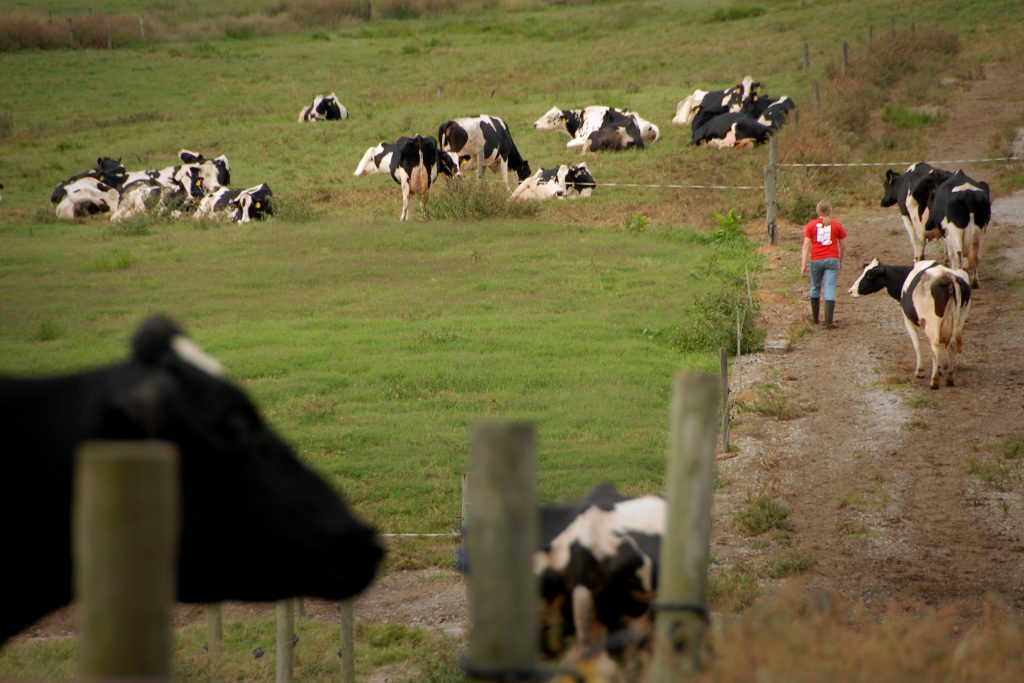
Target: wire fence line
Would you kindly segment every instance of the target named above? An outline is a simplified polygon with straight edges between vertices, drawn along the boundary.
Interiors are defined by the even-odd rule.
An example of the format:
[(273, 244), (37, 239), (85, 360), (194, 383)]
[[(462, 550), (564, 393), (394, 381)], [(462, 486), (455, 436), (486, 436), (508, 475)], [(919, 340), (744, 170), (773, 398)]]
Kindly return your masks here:
[(1024, 157), (1011, 156), (1009, 157), (1002, 157), (979, 159), (940, 160), (912, 162), (904, 161), (880, 162), (845, 163), (778, 163), (776, 167), (870, 167), (893, 166), (907, 166), (917, 163), (940, 164), (980, 163), (999, 162), (1024, 162)]

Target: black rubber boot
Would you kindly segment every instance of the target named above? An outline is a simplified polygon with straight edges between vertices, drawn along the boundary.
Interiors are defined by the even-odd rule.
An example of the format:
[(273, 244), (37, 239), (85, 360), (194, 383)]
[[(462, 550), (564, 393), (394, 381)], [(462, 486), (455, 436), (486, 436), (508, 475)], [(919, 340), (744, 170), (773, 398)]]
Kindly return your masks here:
[(809, 298), (810, 303), (812, 320), (815, 325), (819, 323), (820, 298)]
[(829, 329), (833, 329), (839, 326), (834, 321), (834, 317), (835, 301), (825, 300), (825, 327)]

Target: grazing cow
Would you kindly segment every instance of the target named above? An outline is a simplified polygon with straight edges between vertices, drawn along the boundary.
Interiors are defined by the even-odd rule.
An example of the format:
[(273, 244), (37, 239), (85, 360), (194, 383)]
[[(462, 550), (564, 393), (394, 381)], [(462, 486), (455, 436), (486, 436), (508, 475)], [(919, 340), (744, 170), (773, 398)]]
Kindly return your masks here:
[(750, 115), (740, 112), (731, 112), (716, 116), (699, 127), (694, 129), (692, 143), (696, 145), (705, 145), (721, 148), (733, 147), (750, 149), (759, 144), (765, 143), (773, 131), (772, 127), (761, 123)]
[(966, 272), (945, 267), (932, 260), (917, 261), (912, 267), (882, 265), (876, 258), (868, 264), (848, 292), (855, 297), (873, 293), (885, 288), (890, 296), (900, 302), (905, 326), (914, 347), (916, 358), (915, 377), (923, 377), (923, 367), (917, 328), (923, 328), (931, 350), (933, 363), (930, 383), (931, 389), (938, 389), (942, 348), (946, 347), (946, 385), (954, 386), (955, 353), (961, 352), (963, 344), (963, 327), (970, 311), (971, 291)]
[(948, 171), (933, 167), (926, 163), (922, 162), (911, 165), (905, 174), (899, 174), (890, 169), (886, 171), (883, 197), (880, 205), (886, 208), (897, 204), (903, 222), (912, 246), (914, 260), (919, 261), (924, 259), (926, 241), (942, 237), (940, 230), (927, 230), (929, 208), (934, 191), (953, 174)]
[(509, 190), (508, 172), (510, 168), (517, 174), (520, 181), (529, 177), (532, 173), (528, 162), (522, 158), (504, 121), (497, 117), (482, 115), (475, 117), (450, 120), (440, 126), (438, 140), (442, 151), (456, 153), (461, 161), (472, 165), (475, 161), (478, 179), (483, 179), (485, 167), (501, 174), (502, 179)]
[(273, 213), (273, 206), (270, 198), (273, 194), (271, 188), (265, 183), (242, 190), (232, 190), (228, 188), (221, 188), (217, 191), (202, 198), (194, 217), (195, 221), (213, 217), (217, 217), (232, 221), (239, 224), (247, 224), (254, 220), (262, 220)]
[(605, 127), (626, 125), (626, 117), (630, 118), (638, 131), (638, 137), (643, 143), (650, 144), (660, 139), (660, 132), (657, 126), (634, 113), (605, 106), (590, 106), (583, 109), (565, 110), (554, 107), (534, 123), (535, 129), (543, 131), (555, 131), (560, 130), (567, 133), (573, 139), (567, 144), (567, 148), (583, 147), (594, 133)]
[(384, 551), (374, 531), (356, 519), (334, 489), (300, 461), (292, 450), (263, 420), (241, 390), (224, 378), (222, 366), (191, 341), (173, 321), (160, 316), (147, 319), (132, 337), (132, 357), (122, 362), (74, 375), (39, 379), (0, 378), (0, 423), (5, 440), (5, 472), (0, 481), (0, 513), (6, 521), (3, 562), (0, 566), (0, 644), (72, 598), (71, 515), (75, 449), (85, 440), (165, 440), (178, 446), (180, 461), (180, 539), (177, 557), (177, 598), (184, 602), (210, 603), (224, 600), (269, 601), (304, 595), (339, 601), (363, 590), (372, 579)]
[(563, 165), (549, 169), (540, 169), (532, 176), (521, 183), (512, 194), (512, 199), (533, 200), (540, 200), (554, 198), (563, 198), (576, 196), (589, 197), (596, 184), (585, 162), (571, 166)]
[(535, 573), (539, 579), (542, 610), (542, 646), (547, 653), (558, 653), (566, 636), (576, 634), (577, 645), (584, 649), (599, 647), (613, 650), (625, 644), (641, 641), (651, 632), (652, 618), (650, 602), (654, 598), (657, 585), (657, 566), (667, 510), (665, 500), (656, 496), (630, 498), (620, 495), (610, 483), (595, 488), (583, 501), (548, 504), (541, 509), (540, 548), (534, 558)]
[(930, 203), (929, 214), (925, 229), (940, 229), (945, 237), (946, 251), (951, 267), (965, 269), (970, 276), (971, 287), (977, 289), (979, 285), (978, 268), (982, 235), (991, 217), (991, 204), (988, 184), (982, 181), (975, 181), (961, 170), (957, 170), (936, 189)]
[(321, 120), (344, 120), (348, 118), (348, 111), (340, 102), (334, 92), (327, 95), (317, 95), (314, 99), (311, 105), (305, 107), (301, 110), (298, 118), (298, 122), (313, 122)]
[(85, 176), (68, 184), (62, 188), (62, 197), (57, 203), (55, 211), (57, 217), (63, 219), (72, 219), (107, 212), (114, 211), (118, 208), (120, 195), (117, 188), (106, 184), (94, 177)]
[[(394, 155), (395, 151), (405, 144), (410, 138), (402, 137), (395, 143), (386, 143), (382, 141), (375, 146), (367, 149), (359, 163), (353, 175), (358, 176), (370, 175), (380, 173), (391, 173), (393, 177), (398, 165), (398, 158)], [(452, 152), (439, 152), (437, 156), (437, 168), (433, 178), (440, 174), (455, 178), (462, 177), (458, 155)], [(438, 143), (433, 137), (426, 137), (425, 140), (433, 141), (434, 145)]]
[(69, 178), (58, 185), (51, 195), (51, 204), (58, 205), (66, 195), (68, 186), (84, 178), (93, 178), (110, 187), (120, 187), (126, 180), (125, 168), (120, 159), (113, 159), (109, 157), (98, 157), (95, 168)]

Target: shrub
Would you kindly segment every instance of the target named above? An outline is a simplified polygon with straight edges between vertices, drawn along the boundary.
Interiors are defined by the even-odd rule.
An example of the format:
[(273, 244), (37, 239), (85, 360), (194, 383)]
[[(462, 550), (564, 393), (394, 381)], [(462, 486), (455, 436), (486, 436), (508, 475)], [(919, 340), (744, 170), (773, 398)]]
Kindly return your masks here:
[(426, 206), (425, 213), (428, 218), (437, 219), (478, 220), (492, 218), (525, 218), (537, 216), (541, 209), (540, 203), (512, 200), (503, 186), (467, 178), (460, 181), (451, 181), (444, 183), (445, 191), (431, 195), (430, 199)]
[(732, 6), (717, 9), (713, 11), (706, 21), (706, 23), (717, 23), (726, 22), (762, 16), (765, 11), (762, 7), (754, 6)]
[(743, 229), (744, 219), (735, 209), (730, 209), (727, 213), (723, 214), (717, 212), (713, 214), (720, 227), (711, 230), (711, 236), (714, 241), (719, 242), (728, 242), (746, 239), (746, 234)]
[(803, 572), (814, 566), (817, 562), (815, 555), (807, 550), (794, 548), (783, 551), (769, 558), (767, 562), (767, 573), (772, 578), (779, 578)]
[(736, 347), (736, 321), (739, 314), (741, 335), (741, 352), (748, 353), (763, 349), (766, 331), (757, 325), (760, 308), (758, 300), (754, 299), (752, 303), (748, 300), (744, 278), (725, 275), (721, 290), (698, 296), (694, 303), (697, 311), (687, 322), (677, 327), (672, 339), (672, 345), (684, 352), (706, 352), (724, 348), (734, 351)]
[(901, 105), (895, 104), (887, 104), (882, 115), (882, 120), (888, 124), (900, 128), (909, 129), (916, 128), (942, 121), (944, 117), (938, 114), (925, 111), (920, 111), (910, 110)]
[(787, 508), (780, 502), (764, 497), (760, 497), (755, 499), (745, 508), (735, 515), (734, 520), (746, 534), (756, 536), (772, 529), (784, 528), (786, 518), (788, 514)]
[(644, 233), (649, 225), (649, 221), (646, 215), (638, 212), (627, 218), (624, 224), (624, 228), (627, 232), (636, 233)]

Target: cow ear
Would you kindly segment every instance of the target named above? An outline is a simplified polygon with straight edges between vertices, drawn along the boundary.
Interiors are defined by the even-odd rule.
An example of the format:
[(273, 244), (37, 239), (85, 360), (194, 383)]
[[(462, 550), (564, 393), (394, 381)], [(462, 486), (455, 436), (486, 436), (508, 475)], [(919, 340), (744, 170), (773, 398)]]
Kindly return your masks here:
[(145, 320), (136, 331), (131, 340), (131, 345), (134, 359), (145, 364), (153, 366), (158, 365), (162, 357), (171, 350), (171, 344), (173, 337), (185, 334), (180, 327), (168, 317), (160, 315), (155, 315)]

